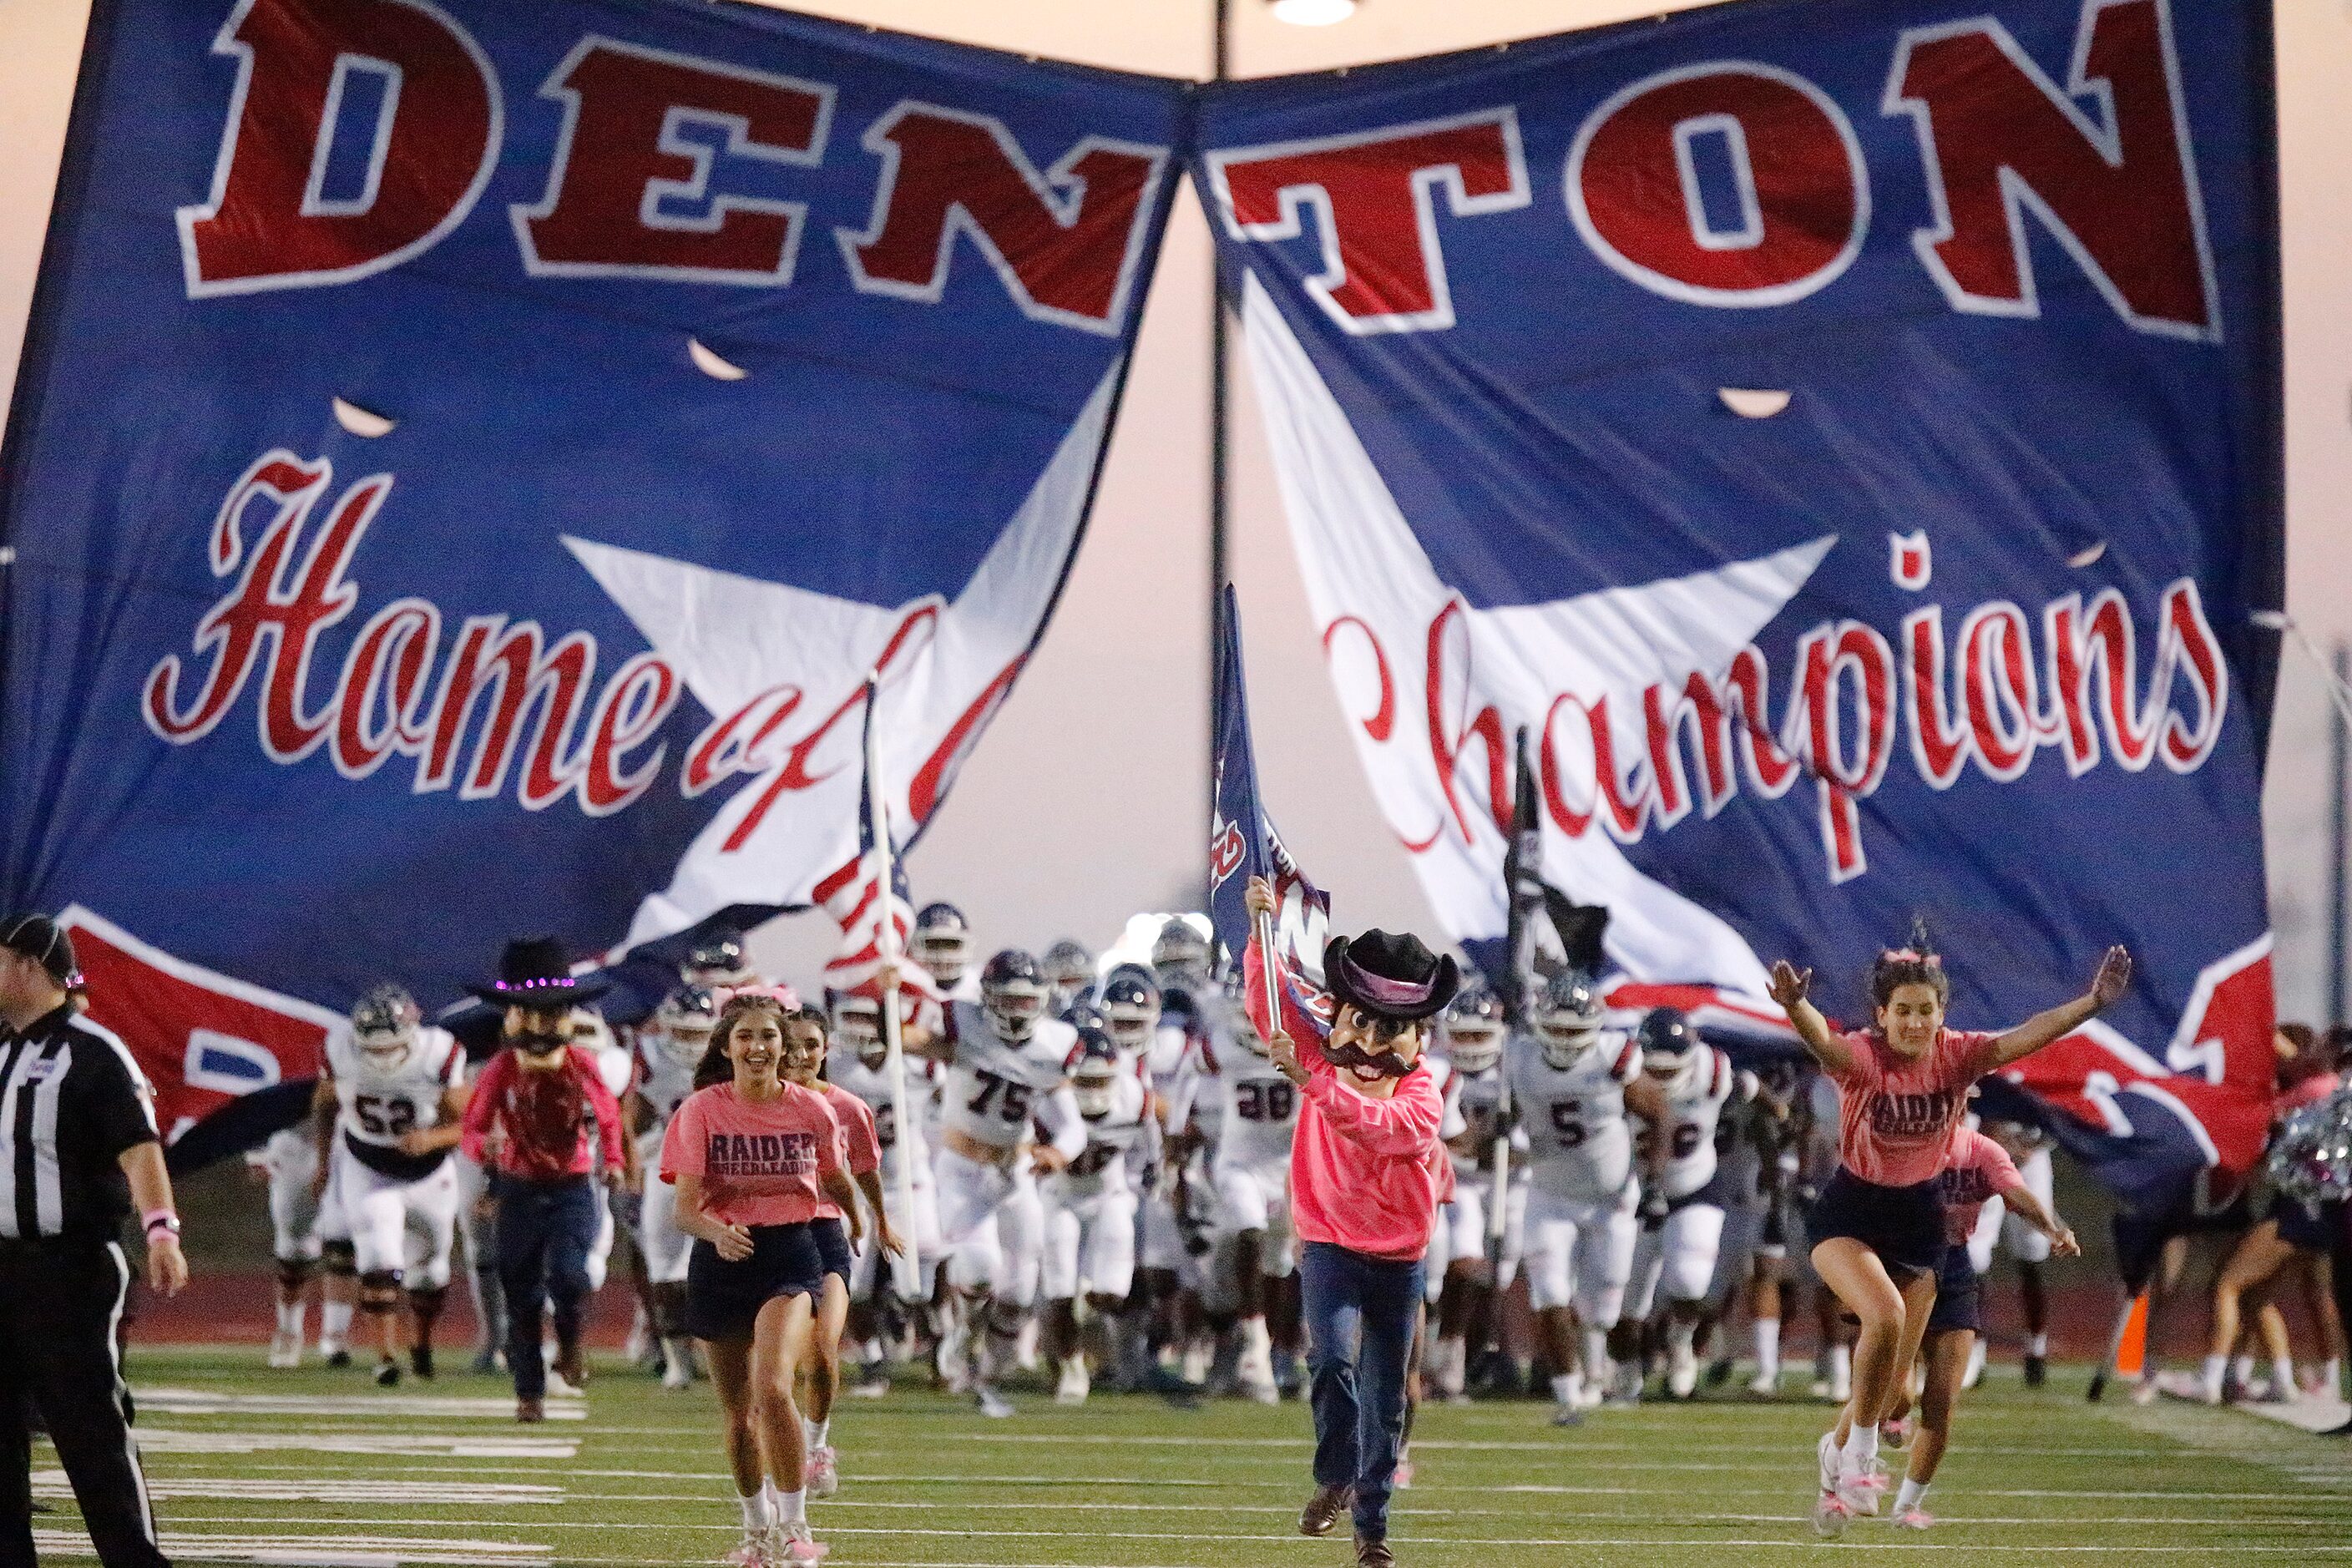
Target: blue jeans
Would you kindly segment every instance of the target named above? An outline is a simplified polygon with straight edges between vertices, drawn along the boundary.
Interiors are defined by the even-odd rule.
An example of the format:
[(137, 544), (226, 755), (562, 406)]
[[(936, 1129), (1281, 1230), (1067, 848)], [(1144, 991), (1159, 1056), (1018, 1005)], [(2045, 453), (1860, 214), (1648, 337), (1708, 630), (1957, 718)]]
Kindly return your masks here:
[(588, 1285), (587, 1260), (599, 1231), (600, 1216), (591, 1179), (585, 1175), (557, 1182), (531, 1182), (501, 1176), (496, 1180), (497, 1212), (496, 1235), (499, 1271), (507, 1313), (506, 1346), (509, 1371), (518, 1398), (541, 1398), (545, 1390), (545, 1369), (541, 1357), (542, 1304), (551, 1307), (560, 1346), (577, 1344)]
[(1360, 1537), (1385, 1538), (1387, 1510), (1406, 1421), (1405, 1378), (1423, 1289), (1424, 1263), (1375, 1258), (1329, 1243), (1307, 1242), (1301, 1250), (1300, 1269), (1316, 1443), (1313, 1473), (1318, 1486), (1354, 1486), (1353, 1522)]

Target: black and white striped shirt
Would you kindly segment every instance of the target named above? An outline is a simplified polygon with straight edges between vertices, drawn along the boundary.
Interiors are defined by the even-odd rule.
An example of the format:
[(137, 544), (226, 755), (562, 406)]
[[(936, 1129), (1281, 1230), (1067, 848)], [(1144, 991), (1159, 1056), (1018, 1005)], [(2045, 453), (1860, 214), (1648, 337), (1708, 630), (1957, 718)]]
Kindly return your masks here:
[(118, 1161), (127, 1148), (159, 1138), (147, 1082), (128, 1048), (115, 1035), (81, 1016), (68, 1003), (18, 1032), (0, 1027), (0, 1240), (65, 1236), (112, 1239), (131, 1208), (128, 1183)]

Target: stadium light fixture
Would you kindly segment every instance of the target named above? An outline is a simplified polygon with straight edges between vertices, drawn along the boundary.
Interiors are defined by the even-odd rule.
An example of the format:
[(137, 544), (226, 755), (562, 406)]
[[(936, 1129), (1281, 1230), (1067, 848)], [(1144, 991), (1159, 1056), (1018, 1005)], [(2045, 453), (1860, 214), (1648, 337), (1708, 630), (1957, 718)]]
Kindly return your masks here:
[(1341, 22), (1352, 16), (1357, 8), (1356, 0), (1272, 0), (1272, 13), (1276, 20), (1291, 25), (1304, 26), (1323, 26)]

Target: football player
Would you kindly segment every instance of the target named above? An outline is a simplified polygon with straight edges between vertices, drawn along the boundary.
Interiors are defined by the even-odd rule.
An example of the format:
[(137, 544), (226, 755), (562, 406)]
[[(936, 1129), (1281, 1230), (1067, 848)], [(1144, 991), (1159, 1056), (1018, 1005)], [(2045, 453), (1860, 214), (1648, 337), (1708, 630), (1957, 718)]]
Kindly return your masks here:
[(1693, 1342), (1713, 1279), (1725, 1226), (1729, 1184), (1719, 1167), (1717, 1134), (1726, 1103), (1755, 1098), (1754, 1076), (1736, 1070), (1724, 1052), (1702, 1043), (1681, 1011), (1663, 1006), (1646, 1013), (1634, 1033), (1645, 1076), (1664, 1093), (1666, 1120), (1643, 1119), (1636, 1151), (1654, 1157), (1657, 1190), (1664, 1202), (1649, 1205), (1654, 1216), (1663, 1206), (1663, 1218), (1644, 1226), (1637, 1238), (1632, 1276), (1621, 1323), (1620, 1377), (1620, 1397), (1639, 1398), (1641, 1334), (1663, 1282), (1667, 1300), (1668, 1393), (1676, 1399), (1689, 1398), (1696, 1390), (1698, 1371)]
[(328, 1033), (315, 1103), (336, 1108), (320, 1154), (342, 1227), (348, 1230), (359, 1282), (359, 1309), (376, 1327), (380, 1355), (374, 1381), (386, 1387), (400, 1381), (394, 1319), (404, 1289), (414, 1323), (409, 1363), (417, 1377), (433, 1377), (432, 1336), (448, 1283), (458, 1193), (448, 1152), (458, 1142), (467, 1095), (461, 1080), (463, 1050), (446, 1030), (424, 1025), (415, 1000), (398, 985), (379, 984), (360, 998), (347, 1024)]
[(1793, 1063), (1779, 1062), (1765, 1068), (1753, 1100), (1729, 1103), (1718, 1123), (1718, 1167), (1726, 1192), (1726, 1224), (1709, 1300), (1718, 1353), (1706, 1378), (1710, 1386), (1729, 1381), (1734, 1355), (1727, 1330), (1735, 1305), (1745, 1300), (1756, 1371), (1748, 1392), (1768, 1397), (1778, 1390), (1782, 1287), (1788, 1275), (1785, 1210), (1799, 1163), (1794, 1144), (1793, 1101), (1799, 1078)]
[(1518, 1226), (1511, 1222), (1513, 1208), (1525, 1215), (1524, 1170), (1512, 1170), (1509, 1191), (1496, 1192), (1495, 1145), (1511, 1136), (1502, 1069), (1507, 1016), (1500, 998), (1482, 986), (1465, 986), (1441, 1018), (1437, 1043), (1450, 1068), (1444, 1089), (1447, 1110), (1446, 1140), (1455, 1173), (1454, 1197), (1443, 1208), (1434, 1245), (1442, 1254), (1435, 1337), (1428, 1370), (1440, 1395), (1450, 1402), (1465, 1400), (1469, 1345), (1486, 1342), (1496, 1293), (1509, 1282), (1489, 1267), (1489, 1229), (1495, 1204), (1506, 1205), (1505, 1258)]
[(1089, 999), (1097, 979), (1095, 958), (1083, 944), (1067, 938), (1055, 942), (1043, 956), (1043, 967), (1051, 990), (1050, 1010), (1055, 1017), (1067, 1014), (1073, 1004), (1083, 998)]
[(318, 1142), (310, 1129), (300, 1125), (279, 1130), (247, 1157), (254, 1179), (267, 1187), (277, 1274), (276, 1325), (268, 1356), (268, 1365), (280, 1370), (299, 1366), (306, 1329), (308, 1283), (317, 1269), (322, 1247), (316, 1226), (319, 1206), (317, 1192)]
[(1122, 1310), (1133, 1282), (1136, 1258), (1137, 1194), (1133, 1180), (1139, 1167), (1157, 1158), (1157, 1122), (1150, 1114), (1144, 1085), (1123, 1063), (1107, 1033), (1081, 1027), (1077, 1058), (1071, 1071), (1071, 1094), (1087, 1137), (1084, 1152), (1041, 1184), (1045, 1216), (1043, 1291), (1047, 1303), (1046, 1350), (1059, 1363), (1057, 1403), (1083, 1404), (1091, 1389), (1090, 1358), (1082, 1344), (1077, 1304), (1082, 1294), (1099, 1323)]
[(679, 965), (680, 984), (714, 992), (760, 984), (760, 977), (750, 965), (741, 935), (730, 931), (719, 931), (689, 951)]
[[(910, 1125), (900, 1131), (887, 1068), (887, 1047), (882, 1033), (879, 999), (861, 992), (834, 992), (828, 995), (833, 1019), (833, 1045), (824, 1068), (829, 1081), (860, 1099), (871, 1111), (881, 1155), (880, 1180), (886, 1215), (893, 1231), (913, 1247), (919, 1278), (915, 1297), (899, 1304), (911, 1310), (929, 1301), (934, 1294), (940, 1259), (940, 1246), (930, 1151), (919, 1105), (930, 1093), (929, 1077), (937, 1065), (908, 1050), (904, 1058)], [(877, 1344), (882, 1331), (880, 1289), (887, 1283), (895, 1290), (895, 1274), (886, 1279), (878, 1238), (870, 1228), (856, 1254), (850, 1287), (849, 1343), (877, 1348), (852, 1392), (874, 1397), (889, 1387)], [(901, 1201), (900, 1162), (907, 1162), (913, 1198), (911, 1213)], [(916, 1037), (910, 1026), (906, 1040)]]
[(971, 927), (961, 910), (950, 902), (934, 901), (917, 913), (910, 942), (910, 953), (917, 963), (929, 974), (940, 994), (951, 1002), (978, 1003), (981, 999), (981, 979), (971, 968)]
[[(1996, 1243), (2016, 1261), (2025, 1345), (2022, 1373), (2026, 1386), (2039, 1388), (2046, 1383), (2047, 1311), (2043, 1268), (2053, 1251), (2051, 1235), (2029, 1223), (2016, 1208), (1998, 1194), (1987, 1203), (1967, 1241), (1971, 1265), (1980, 1278), (1990, 1271)], [(2055, 1212), (2051, 1136), (2039, 1127), (2011, 1121), (1988, 1123), (1982, 1131), (2010, 1154), (2027, 1190), (2043, 1212)], [(1962, 1387), (1973, 1388), (1983, 1373), (1987, 1341), (1980, 1335), (1974, 1340)], [(2291, 1378), (2285, 1385), (2291, 1398), (2294, 1386)]]
[[(996, 1367), (1009, 1359), (1025, 1317), (1036, 1300), (1042, 1259), (1044, 1217), (1034, 1178), (1059, 1171), (1085, 1150), (1087, 1134), (1067, 1080), (1067, 1067), (1078, 1044), (1075, 1029), (1046, 1015), (1049, 989), (1038, 961), (1025, 952), (1007, 949), (990, 959), (980, 975), (981, 1002), (957, 1001), (946, 1009), (942, 1032), (910, 1045), (946, 1066), (940, 1147), (933, 1162), (941, 1239), (950, 1258), (950, 1279), (969, 1310), (958, 1342), (943, 1346), (942, 1358), (951, 1374), (969, 1357), (975, 1397), (984, 1414), (999, 1418), (1013, 1413), (992, 1385)], [(1033, 1120), (1051, 1142), (1032, 1145)], [(971, 1319), (984, 1307), (980, 1333), (971, 1332)]]
[(1234, 1293), (1236, 1351), (1234, 1373), (1238, 1392), (1259, 1404), (1275, 1404), (1280, 1397), (1273, 1363), (1277, 1336), (1287, 1359), (1297, 1352), (1297, 1243), (1291, 1226), (1288, 1185), (1290, 1152), (1300, 1106), (1297, 1089), (1272, 1063), (1265, 1042), (1242, 1006), (1222, 1009), (1230, 1047), (1222, 1055), (1205, 1040), (1196, 1052), (1170, 1113), (1180, 1121), (1195, 1108), (1208, 1110), (1199, 1123), (1214, 1131), (1207, 1168), (1216, 1202), (1216, 1240), (1229, 1261)]
[(1530, 1189), (1526, 1219), (1526, 1258), (1531, 1300), (1551, 1356), (1556, 1425), (1576, 1425), (1587, 1402), (1603, 1388), (1607, 1337), (1620, 1318), (1633, 1267), (1638, 1196), (1629, 1112), (1662, 1125), (1668, 1120), (1663, 1091), (1643, 1073), (1640, 1049), (1625, 1033), (1604, 1027), (1605, 1011), (1596, 984), (1569, 971), (1549, 979), (1531, 1013), (1532, 1034), (1513, 1039), (1506, 1049), (1504, 1070), (1509, 1100), (1529, 1141)]
[[(656, 1163), (671, 1114), (694, 1088), (694, 1075), (711, 1042), (719, 1008), (714, 994), (703, 986), (686, 984), (668, 994), (636, 1036), (637, 1075), (622, 1111), (635, 1130), (640, 1164)], [(663, 1356), (663, 1386), (677, 1391), (694, 1381), (694, 1363), (685, 1324), (687, 1277), (693, 1241), (677, 1225), (673, 1183), (646, 1183), (635, 1234), (652, 1299), (654, 1325)]]

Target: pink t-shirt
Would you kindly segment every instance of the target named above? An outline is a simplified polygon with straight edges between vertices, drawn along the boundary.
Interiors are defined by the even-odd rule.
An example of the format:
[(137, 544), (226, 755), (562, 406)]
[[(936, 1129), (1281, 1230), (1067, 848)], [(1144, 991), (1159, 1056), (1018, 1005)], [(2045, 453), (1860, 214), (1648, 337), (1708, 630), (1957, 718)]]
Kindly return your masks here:
[(1968, 1088), (1992, 1067), (1996, 1036), (1989, 1033), (1944, 1029), (1925, 1057), (1913, 1063), (1897, 1055), (1874, 1030), (1851, 1031), (1840, 1037), (1851, 1058), (1848, 1067), (1824, 1069), (1841, 1090), (1840, 1157), (1851, 1174), (1881, 1185), (1906, 1186), (1934, 1179), (1945, 1165), (1954, 1132), (1966, 1111)]
[(674, 1184), (679, 1174), (693, 1173), (703, 1179), (703, 1210), (723, 1223), (761, 1226), (803, 1223), (817, 1216), (824, 1195), (822, 1177), (844, 1168), (840, 1124), (824, 1095), (787, 1083), (774, 1100), (757, 1102), (743, 1100), (730, 1081), (689, 1094), (672, 1116), (661, 1147), (660, 1175)]
[(2011, 1156), (1999, 1143), (1976, 1130), (1963, 1127), (1952, 1142), (1950, 1158), (1937, 1178), (1945, 1207), (1948, 1246), (1965, 1247), (1975, 1228), (1983, 1205), (1994, 1196), (2003, 1196), (2024, 1190), (2025, 1184)]
[[(822, 1092), (836, 1118), (840, 1135), (838, 1151), (843, 1167), (853, 1176), (877, 1172), (881, 1160), (874, 1111), (861, 1098), (838, 1085), (822, 1079), (814, 1087)], [(839, 1205), (821, 1194), (815, 1217), (837, 1219), (844, 1217)]]

